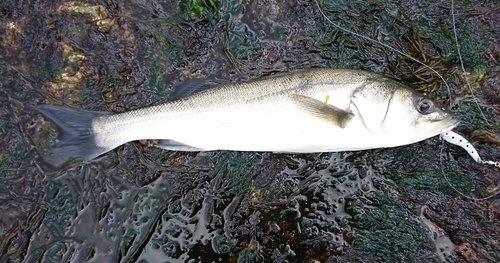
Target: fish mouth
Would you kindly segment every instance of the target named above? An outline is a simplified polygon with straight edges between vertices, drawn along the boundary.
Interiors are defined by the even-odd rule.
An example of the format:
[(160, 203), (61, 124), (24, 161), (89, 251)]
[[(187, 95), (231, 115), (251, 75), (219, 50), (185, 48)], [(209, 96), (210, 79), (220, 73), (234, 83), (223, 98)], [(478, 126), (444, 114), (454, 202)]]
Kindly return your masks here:
[(447, 117), (436, 122), (430, 128), (428, 125), (428, 129), (424, 129), (426, 130), (421, 132), (413, 141), (413, 142), (417, 142), (423, 140), (439, 135), (444, 134), (449, 131), (453, 129), (455, 127), (460, 123), (460, 120), (456, 118), (456, 117), (452, 115), (445, 116)]
[(428, 124), (431, 124), (426, 129), (424, 124), (423, 129), (422, 131), (421, 129), (421, 138), (419, 139), (423, 139), (433, 137), (437, 135), (442, 134), (452, 129), (457, 126), (460, 122), (461, 121), (452, 114), (446, 114), (443, 118), (433, 121), (431, 121), (427, 120)]
[(440, 129), (438, 134), (440, 134), (450, 130), (457, 126), (460, 122), (460, 120), (454, 116), (452, 115), (450, 115), (450, 116), (443, 120), (439, 125), (443, 127)]

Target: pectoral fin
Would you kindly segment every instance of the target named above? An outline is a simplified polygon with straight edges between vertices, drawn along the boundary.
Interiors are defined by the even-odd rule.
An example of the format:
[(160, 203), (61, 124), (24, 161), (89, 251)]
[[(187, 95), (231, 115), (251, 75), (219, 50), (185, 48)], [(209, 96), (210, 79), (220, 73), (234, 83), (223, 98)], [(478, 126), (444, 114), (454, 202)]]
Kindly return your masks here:
[(321, 118), (334, 124), (341, 128), (345, 128), (354, 115), (353, 113), (346, 111), (332, 105), (319, 100), (302, 95), (292, 94), (291, 99), (300, 107), (315, 117)]
[(156, 146), (163, 149), (167, 150), (176, 151), (204, 151), (204, 149), (197, 148), (192, 146), (181, 143), (174, 140), (160, 140), (160, 141)]

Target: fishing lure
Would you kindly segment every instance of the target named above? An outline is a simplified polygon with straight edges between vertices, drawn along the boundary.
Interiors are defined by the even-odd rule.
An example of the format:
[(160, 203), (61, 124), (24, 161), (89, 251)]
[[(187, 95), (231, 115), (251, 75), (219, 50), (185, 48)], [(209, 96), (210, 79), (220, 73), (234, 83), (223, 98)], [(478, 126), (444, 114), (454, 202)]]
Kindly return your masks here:
[(467, 139), (452, 130), (449, 130), (441, 134), (441, 138), (450, 143), (461, 147), (478, 163), (493, 165), (499, 168), (500, 168), (500, 162), (496, 162), (488, 160), (482, 160), (482, 159), (477, 151)]

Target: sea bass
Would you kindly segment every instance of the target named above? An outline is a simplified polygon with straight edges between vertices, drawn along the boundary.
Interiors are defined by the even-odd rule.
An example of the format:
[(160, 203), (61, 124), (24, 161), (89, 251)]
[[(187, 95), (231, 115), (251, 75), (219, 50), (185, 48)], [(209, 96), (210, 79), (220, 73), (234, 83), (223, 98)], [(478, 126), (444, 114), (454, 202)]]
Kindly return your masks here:
[(451, 112), (420, 93), (396, 81), (378, 74), (360, 70), (340, 69), (314, 69), (305, 71), (240, 83), (227, 84), (193, 94), (182, 99), (140, 109), (116, 114), (75, 109), (63, 106), (41, 105), (36, 108), (59, 128), (59, 138), (46, 160), (57, 167), (70, 159), (90, 160), (130, 141), (146, 139), (161, 139), (159, 147), (169, 150), (182, 151), (210, 151), (215, 150), (260, 151), (299, 153), (347, 151), (406, 145), (443, 133), (458, 125), (459, 121)]

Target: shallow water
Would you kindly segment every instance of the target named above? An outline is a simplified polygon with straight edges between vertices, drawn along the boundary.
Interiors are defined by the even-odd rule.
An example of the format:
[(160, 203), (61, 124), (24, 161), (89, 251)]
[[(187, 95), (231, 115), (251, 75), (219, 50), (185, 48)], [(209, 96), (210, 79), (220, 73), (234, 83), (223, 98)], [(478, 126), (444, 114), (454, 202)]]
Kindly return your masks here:
[[(119, 112), (165, 101), (179, 94), (185, 79), (204, 78), (215, 81), (241, 81), (271, 74), (313, 67), (337, 67), (360, 68), (386, 74), (424, 91), (437, 100), (450, 105), (463, 122), (456, 130), (466, 135), (477, 129), (489, 130), (498, 137), (499, 115), (500, 37), (497, 28), (500, 19), (498, 6), (487, 1), (459, 2), (455, 8), (462, 55), (474, 89), (489, 122), (484, 120), (472, 100), (459, 70), (457, 51), (451, 35), (450, 2), (421, 3), (417, 1), (352, 2), (322, 1), (327, 14), (334, 21), (392, 46), (431, 65), (448, 79), (452, 93), (451, 99), (435, 74), (377, 45), (341, 32), (322, 19), (314, 3), (309, 1), (97, 1), (90, 3), (40, 0), (27, 3), (7, 0), (0, 3), (0, 221), (0, 262), (136, 262), (440, 262), (499, 262), (499, 196), (480, 202), (460, 196), (456, 190), (473, 197), (485, 197), (497, 190), (499, 170), (474, 163), (462, 149), (444, 144), (437, 138), (403, 147), (356, 152), (295, 155), (233, 152), (177, 153), (156, 149), (153, 140), (129, 143), (91, 162), (76, 162), (58, 169), (49, 168), (41, 158), (57, 135), (33, 108), (40, 104), (63, 104), (78, 108)], [(500, 160), (500, 152), (492, 139), (475, 145), (485, 159)]]

